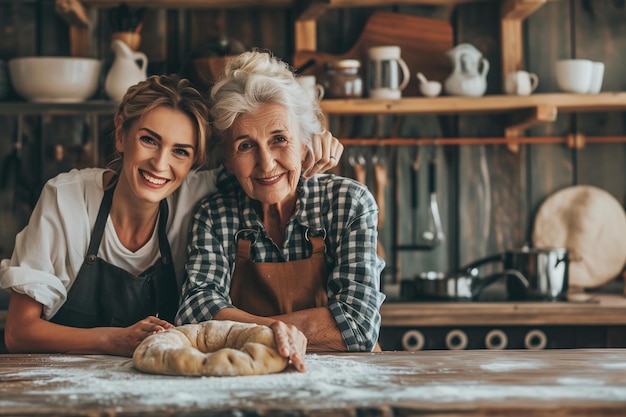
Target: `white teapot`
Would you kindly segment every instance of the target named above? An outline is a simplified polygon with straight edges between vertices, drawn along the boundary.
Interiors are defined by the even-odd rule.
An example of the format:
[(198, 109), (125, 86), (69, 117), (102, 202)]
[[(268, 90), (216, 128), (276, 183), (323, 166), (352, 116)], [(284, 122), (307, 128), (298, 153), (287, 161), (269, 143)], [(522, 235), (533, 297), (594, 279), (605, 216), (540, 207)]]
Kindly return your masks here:
[(110, 99), (117, 102), (121, 102), (124, 95), (130, 86), (137, 84), (147, 78), (147, 70), (148, 58), (144, 53), (132, 51), (128, 45), (119, 39), (112, 41), (111, 48), (115, 55), (113, 63), (106, 77), (104, 88), (106, 93)]
[(468, 43), (463, 43), (446, 52), (454, 66), (452, 74), (445, 80), (444, 87), (446, 93), (450, 95), (479, 97), (484, 95), (487, 87), (486, 78), (489, 68), (489, 62), (476, 47)]

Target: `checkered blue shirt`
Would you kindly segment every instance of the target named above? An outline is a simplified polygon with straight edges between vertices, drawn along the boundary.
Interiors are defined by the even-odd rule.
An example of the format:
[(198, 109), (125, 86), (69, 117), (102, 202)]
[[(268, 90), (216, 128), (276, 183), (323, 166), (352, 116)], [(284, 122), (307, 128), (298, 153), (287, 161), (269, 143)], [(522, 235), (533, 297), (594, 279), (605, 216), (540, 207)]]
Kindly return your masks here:
[(325, 259), (329, 275), (327, 285), (328, 307), (334, 317), (349, 351), (371, 351), (377, 341), (380, 327), (379, 309), (386, 296), (380, 291), (380, 274), (385, 264), (377, 255), (377, 226), (378, 209), (373, 196), (365, 186), (353, 180), (328, 174), (317, 175), (299, 184), (299, 208), (293, 218), (288, 222), (283, 247), (277, 247), (266, 233), (261, 219), (254, 208), (254, 203), (242, 190), (235, 177), (223, 170), (218, 177), (218, 193), (203, 199), (195, 210), (190, 228), (189, 260), (186, 266), (187, 278), (182, 289), (182, 300), (176, 319), (176, 325), (210, 320), (222, 308), (233, 307), (229, 295), (236, 250), (235, 234), (239, 229), (250, 228), (260, 231), (251, 250), (251, 258), (256, 262), (285, 262), (311, 257), (311, 247), (304, 237), (306, 228), (312, 236), (325, 230), (327, 234)]

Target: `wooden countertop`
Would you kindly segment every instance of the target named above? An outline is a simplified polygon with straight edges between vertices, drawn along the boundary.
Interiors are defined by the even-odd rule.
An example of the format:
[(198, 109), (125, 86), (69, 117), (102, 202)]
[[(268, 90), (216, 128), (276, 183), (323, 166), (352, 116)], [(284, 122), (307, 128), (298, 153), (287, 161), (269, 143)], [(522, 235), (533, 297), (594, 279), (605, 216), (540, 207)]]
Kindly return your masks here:
[(366, 415), (389, 416), (408, 415), (523, 416), (537, 415), (582, 416), (622, 415), (626, 406), (626, 349), (596, 349), (590, 350), (504, 351), (454, 351), (388, 352), (370, 354), (308, 355), (308, 372), (304, 374), (289, 371), (280, 374), (248, 377), (178, 377), (143, 374), (135, 370), (129, 358), (95, 355), (0, 355), (0, 415), (108, 416), (168, 416), (181, 414), (199, 416), (345, 416)]
[(386, 302), (381, 306), (382, 326), (476, 326), (507, 325), (626, 325), (626, 298), (620, 294), (601, 294), (591, 295), (581, 294), (578, 301), (574, 300), (565, 302), (420, 302)]

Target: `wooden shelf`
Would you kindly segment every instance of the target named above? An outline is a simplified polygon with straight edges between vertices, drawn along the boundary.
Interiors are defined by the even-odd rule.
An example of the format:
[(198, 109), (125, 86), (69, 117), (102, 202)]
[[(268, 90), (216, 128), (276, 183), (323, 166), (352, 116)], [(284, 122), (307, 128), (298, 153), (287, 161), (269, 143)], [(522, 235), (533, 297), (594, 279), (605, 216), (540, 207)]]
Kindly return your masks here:
[(123, 3), (131, 7), (166, 8), (247, 8), (272, 7), (280, 8), (293, 7), (297, 4), (297, 0), (264, 0), (260, 1), (256, 0), (80, 0), (85, 6), (101, 8), (109, 8), (116, 7)]
[(626, 325), (626, 299), (623, 295), (611, 294), (609, 295), (595, 295), (588, 301), (550, 302), (394, 302), (384, 303), (381, 308), (382, 327), (421, 327), (448, 326), (541, 325)]
[(626, 92), (609, 92), (597, 94), (577, 94), (557, 93), (535, 94), (528, 96), (493, 95), (476, 98), (472, 97), (455, 97), (447, 96), (431, 98), (421, 97), (409, 97), (398, 100), (366, 99), (332, 99), (322, 100), (321, 107), (324, 113), (341, 115), (416, 114), (464, 114), (509, 113), (541, 108), (553, 108), (557, 111), (570, 112), (613, 111), (626, 110)]
[(102, 114), (109, 115), (115, 114), (119, 103), (103, 100), (94, 100), (85, 102), (73, 103), (40, 103), (20, 101), (18, 102), (0, 102), (0, 114), (7, 115), (55, 115), (59, 116), (64, 115)]

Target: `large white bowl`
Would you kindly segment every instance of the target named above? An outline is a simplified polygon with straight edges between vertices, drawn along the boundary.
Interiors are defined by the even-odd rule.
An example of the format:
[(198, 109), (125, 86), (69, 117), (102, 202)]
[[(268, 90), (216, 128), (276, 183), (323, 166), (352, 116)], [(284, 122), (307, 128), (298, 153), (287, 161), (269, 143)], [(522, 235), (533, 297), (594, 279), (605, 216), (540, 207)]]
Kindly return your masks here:
[(26, 100), (34, 102), (48, 102), (65, 103), (82, 102), (93, 96), (98, 88), (102, 65), (102, 61), (90, 58), (64, 57), (21, 57), (9, 60), (9, 71), (12, 84), (16, 92)]

